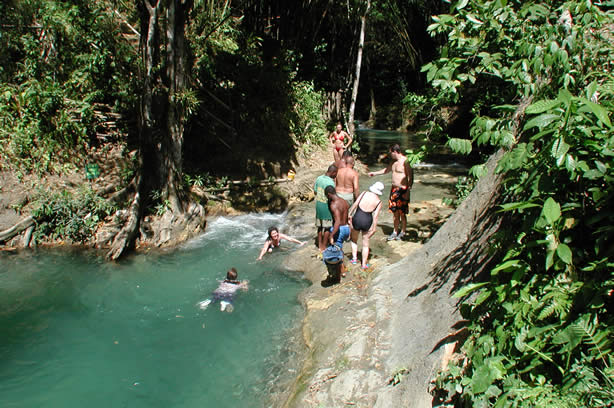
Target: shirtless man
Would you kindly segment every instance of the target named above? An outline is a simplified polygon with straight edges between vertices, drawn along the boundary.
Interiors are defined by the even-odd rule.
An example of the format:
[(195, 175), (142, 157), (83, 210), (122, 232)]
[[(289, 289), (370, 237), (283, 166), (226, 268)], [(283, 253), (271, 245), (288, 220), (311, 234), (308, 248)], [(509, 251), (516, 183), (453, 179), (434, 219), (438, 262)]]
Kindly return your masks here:
[[(389, 208), (393, 215), (393, 220), (394, 230), (387, 240), (401, 240), (405, 234), (410, 197), (410, 191), (414, 182), (413, 171), (402, 152), (399, 145), (395, 144), (390, 148), (389, 152), (393, 162), (383, 169), (378, 171), (368, 173), (369, 177), (392, 172), (392, 186), (389, 201)], [(402, 226), (399, 230), (399, 222)]]
[(336, 180), (335, 179), (337, 195), (342, 198), (351, 206), (359, 194), (359, 174), (354, 169), (354, 159), (351, 155), (344, 158), (346, 166), (338, 169)]
[[(352, 143), (353, 139), (348, 133), (344, 131), (341, 123), (338, 123), (335, 130), (329, 136), (329, 140), (332, 146), (333, 152), (334, 161), (337, 162), (340, 160), (344, 152)], [(347, 137), (347, 144), (345, 141)]]
[(340, 198), (337, 194), (335, 188), (331, 186), (327, 186), (325, 189), (325, 194), (328, 200), (328, 206), (333, 218), (333, 226), (329, 238), (330, 245), (334, 244), (341, 248), (343, 247), (343, 242), (349, 238), (350, 230), (348, 220), (348, 213), (349, 207), (346, 201)]

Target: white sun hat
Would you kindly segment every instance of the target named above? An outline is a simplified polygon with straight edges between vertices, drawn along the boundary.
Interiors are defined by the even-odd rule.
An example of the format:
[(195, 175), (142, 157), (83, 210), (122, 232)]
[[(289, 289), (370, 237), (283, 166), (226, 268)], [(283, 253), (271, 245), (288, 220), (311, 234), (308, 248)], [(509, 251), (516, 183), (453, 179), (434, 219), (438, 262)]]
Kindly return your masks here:
[(383, 195), (382, 194), (384, 188), (384, 184), (383, 183), (378, 181), (369, 187), (369, 190), (375, 194), (379, 195)]

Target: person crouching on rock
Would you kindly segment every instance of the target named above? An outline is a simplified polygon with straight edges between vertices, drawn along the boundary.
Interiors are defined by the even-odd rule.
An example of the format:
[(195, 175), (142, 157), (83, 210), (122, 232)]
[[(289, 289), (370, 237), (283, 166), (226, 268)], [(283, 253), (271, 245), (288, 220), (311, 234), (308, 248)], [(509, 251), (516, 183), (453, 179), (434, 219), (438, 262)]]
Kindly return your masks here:
[(226, 277), (212, 293), (212, 299), (207, 299), (198, 303), (200, 308), (204, 311), (211, 303), (220, 302), (220, 310), (230, 313), (234, 310), (233, 301), (235, 296), (239, 289), (246, 291), (248, 290), (248, 280), (241, 281), (237, 280), (238, 276), (237, 270), (233, 267), (227, 271)]
[(268, 229), (268, 237), (266, 240), (257, 260), (261, 260), (266, 253), (271, 252), (276, 248), (277, 248), (281, 245), (281, 241), (284, 240), (298, 244), (302, 246), (306, 243), (286, 235), (279, 232), (278, 227), (273, 226)]

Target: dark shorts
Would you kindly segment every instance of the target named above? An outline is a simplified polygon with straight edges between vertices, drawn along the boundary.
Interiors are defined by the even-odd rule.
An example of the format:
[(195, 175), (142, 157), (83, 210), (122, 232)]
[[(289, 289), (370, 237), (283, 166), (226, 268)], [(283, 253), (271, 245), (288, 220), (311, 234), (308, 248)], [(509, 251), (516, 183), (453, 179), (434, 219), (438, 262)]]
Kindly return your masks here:
[(407, 188), (396, 187), (392, 186), (389, 201), (389, 211), (393, 212), (402, 211), (404, 215), (408, 213), (410, 199), (404, 199), (403, 196), (407, 191)]

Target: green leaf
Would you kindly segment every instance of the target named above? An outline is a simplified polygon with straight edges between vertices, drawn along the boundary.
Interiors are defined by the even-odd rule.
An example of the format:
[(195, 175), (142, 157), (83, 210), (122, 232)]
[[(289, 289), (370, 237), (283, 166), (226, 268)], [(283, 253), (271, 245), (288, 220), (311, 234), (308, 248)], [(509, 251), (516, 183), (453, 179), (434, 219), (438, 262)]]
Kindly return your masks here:
[(602, 106), (598, 104), (583, 98), (581, 100), (590, 110), (597, 118), (601, 122), (607, 126), (611, 128), (612, 126), (611, 122), (608, 116), (608, 111)]
[(556, 252), (557, 256), (565, 263), (569, 265), (570, 264), (572, 263), (572, 252), (568, 245), (567, 245), (563, 243), (559, 243), (557, 247)]
[(454, 151), (458, 153), (467, 154), (469, 154), (472, 150), (472, 146), (471, 141), (467, 139), (451, 138), (450, 138), (447, 143), (448, 146)]
[(468, 284), (452, 295), (453, 298), (461, 298), (472, 292), (485, 286), (488, 285), (488, 282), (484, 282), (480, 283), (476, 283)]
[(558, 100), (542, 100), (536, 102), (532, 104), (527, 107), (525, 113), (528, 114), (536, 114), (548, 111), (562, 103)]
[(547, 126), (556, 120), (560, 119), (560, 115), (554, 114), (543, 114), (529, 120), (525, 125), (524, 128), (525, 131), (535, 127), (541, 129)]
[(456, 5), (456, 9), (459, 10), (465, 8), (468, 3), (468, 0), (460, 0)]
[(525, 201), (526, 202), (521, 202), (502, 204), (501, 207), (501, 212), (509, 211), (528, 208), (539, 207), (539, 205), (538, 204)]
[(544, 207), (542, 211), (542, 214), (546, 219), (549, 223), (551, 225), (560, 218), (561, 214), (560, 206), (553, 198), (549, 197), (544, 204)]

